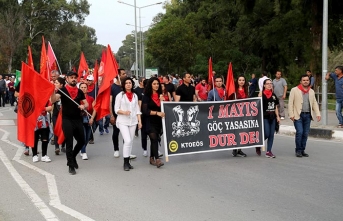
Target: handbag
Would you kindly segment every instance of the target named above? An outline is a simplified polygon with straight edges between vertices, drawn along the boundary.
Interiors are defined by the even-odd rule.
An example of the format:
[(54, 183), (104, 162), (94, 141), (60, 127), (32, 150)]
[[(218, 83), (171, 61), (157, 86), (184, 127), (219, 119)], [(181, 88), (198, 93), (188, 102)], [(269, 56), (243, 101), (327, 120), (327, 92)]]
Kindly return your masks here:
[(276, 134), (279, 133), (280, 124), (277, 122), (276, 121), (275, 128), (275, 132)]

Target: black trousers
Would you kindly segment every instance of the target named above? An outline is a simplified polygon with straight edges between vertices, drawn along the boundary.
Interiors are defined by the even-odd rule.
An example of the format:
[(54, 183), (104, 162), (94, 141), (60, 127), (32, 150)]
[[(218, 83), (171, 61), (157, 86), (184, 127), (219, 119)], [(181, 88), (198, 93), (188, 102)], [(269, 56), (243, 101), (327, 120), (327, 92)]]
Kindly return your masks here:
[(49, 128), (43, 128), (35, 131), (34, 138), (34, 147), (32, 149), (33, 156), (37, 155), (38, 147), (38, 143), (40, 137), (42, 144), (42, 156), (45, 156), (47, 153), (49, 135), (50, 131)]
[(120, 130), (115, 126), (117, 125), (113, 125), (113, 130), (112, 139), (114, 150), (115, 151), (119, 151), (119, 136)]
[[(66, 146), (66, 148), (67, 166), (71, 166), (75, 167), (76, 163), (76, 157), (84, 145), (85, 143), (85, 139), (83, 125), (82, 119), (77, 119), (73, 120), (69, 119), (62, 119), (62, 127), (65, 138)], [(73, 149), (73, 138), (75, 138), (76, 142), (77, 142)]]
[(5, 106), (6, 100), (5, 102), (6, 96), (6, 91), (0, 91), (0, 106), (6, 107)]

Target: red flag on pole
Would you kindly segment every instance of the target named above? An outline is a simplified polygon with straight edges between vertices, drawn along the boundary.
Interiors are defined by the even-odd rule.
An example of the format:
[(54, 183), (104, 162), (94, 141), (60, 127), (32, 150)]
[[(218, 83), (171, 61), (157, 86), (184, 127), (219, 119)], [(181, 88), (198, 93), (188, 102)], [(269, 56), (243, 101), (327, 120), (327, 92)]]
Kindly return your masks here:
[(42, 47), (41, 51), (40, 68), (40, 73), (44, 78), (49, 79), (49, 72), (47, 62), (48, 61), (46, 48), (45, 43), (44, 36), (42, 36)]
[(58, 138), (57, 142), (56, 140), (55, 142), (56, 142), (60, 145), (64, 142), (65, 138), (62, 127), (62, 108), (61, 108), (58, 115), (56, 120), (56, 124), (54, 126), (54, 133)]
[(22, 142), (27, 146), (34, 147), (34, 136), (35, 128), (37, 123), (37, 119), (44, 109), (54, 89), (54, 85), (52, 84), (46, 79), (41, 75), (40, 75), (29, 66), (23, 62), (22, 62), (20, 90), (20, 93), (18, 105), (18, 128), (17, 126), (18, 134), (18, 140)]
[(109, 107), (110, 103), (111, 84), (113, 83), (113, 79), (118, 75), (118, 65), (115, 59), (112, 51), (109, 44), (108, 46), (106, 56), (106, 60), (104, 64), (104, 71), (102, 76), (101, 77), (99, 72), (99, 78), (101, 78), (101, 80), (99, 86), (99, 91), (98, 95), (96, 99), (96, 103), (94, 109), (96, 110), (97, 114), (97, 122), (100, 118), (101, 119), (110, 113)]
[(27, 61), (29, 62), (27, 62), (29, 66), (33, 69), (34, 69), (34, 67), (32, 55), (31, 47), (29, 45), (28, 47), (28, 56)]
[(78, 76), (78, 80), (79, 82), (82, 75), (85, 79), (88, 74), (89, 74), (89, 70), (88, 65), (87, 63), (83, 52), (81, 52), (80, 63), (79, 62)]
[(100, 63), (100, 65), (98, 71), (98, 76), (101, 77), (102, 77), (102, 76), (104, 73), (104, 65), (106, 61), (106, 52), (105, 48), (102, 52), (102, 57)]
[(212, 65), (212, 59), (210, 56), (209, 60), (208, 69), (208, 91), (214, 88), (214, 80)]
[(233, 94), (235, 93), (235, 89), (234, 78), (232, 68), (232, 63), (230, 62), (229, 64), (227, 77), (226, 86), (226, 95), (227, 99)]
[(95, 63), (93, 75), (94, 79), (94, 83), (97, 84), (98, 80), (98, 71), (99, 67), (98, 62), (96, 59)]
[(48, 42), (48, 46), (47, 53), (48, 64), (49, 72), (53, 70), (57, 70), (56, 60), (57, 60), (54, 52), (50, 43), (51, 42)]

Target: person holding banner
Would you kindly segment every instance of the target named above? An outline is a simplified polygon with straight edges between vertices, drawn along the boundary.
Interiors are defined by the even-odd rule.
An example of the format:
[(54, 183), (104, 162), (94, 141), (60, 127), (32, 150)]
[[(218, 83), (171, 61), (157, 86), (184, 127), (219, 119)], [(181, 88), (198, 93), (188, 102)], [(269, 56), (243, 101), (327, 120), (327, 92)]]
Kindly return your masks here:
[(262, 103), (264, 120), (264, 131), (265, 139), (266, 141), (268, 138), (267, 144), (267, 151), (265, 156), (268, 158), (275, 158), (271, 150), (273, 145), (275, 130), (276, 123), (280, 123), (280, 119), (278, 110), (277, 106), (279, 103), (277, 96), (273, 93), (272, 88), (273, 88), (272, 81), (269, 79), (265, 79), (263, 83), (262, 99)]
[(225, 89), (223, 87), (223, 80), (220, 76), (216, 76), (215, 79), (215, 88), (210, 91), (209, 91), (207, 99), (207, 101), (223, 101), (225, 98)]
[[(236, 99), (243, 99), (248, 98), (248, 91), (246, 82), (246, 78), (242, 75), (238, 77), (235, 83)], [(234, 149), (232, 153), (232, 156), (236, 157), (237, 156), (242, 157), (246, 157), (247, 155), (240, 149)]]
[[(76, 173), (75, 169), (79, 169), (76, 159), (77, 154), (79, 153), (85, 142), (81, 112), (88, 108), (88, 103), (82, 91), (76, 87), (77, 81), (78, 76), (76, 72), (69, 71), (66, 78), (67, 82), (67, 85), (59, 90), (56, 94), (54, 93), (51, 97), (52, 104), (56, 102), (56, 100), (61, 99), (62, 108), (62, 126), (63, 132), (65, 136), (66, 148), (67, 165), (69, 168), (69, 173), (74, 176)], [(73, 141), (74, 137), (77, 142), (73, 149)]]
[(158, 145), (162, 131), (162, 120), (165, 116), (165, 112), (161, 112), (161, 100), (164, 100), (162, 93), (162, 88), (158, 78), (154, 77), (155, 78), (150, 78), (145, 89), (144, 95), (143, 97), (142, 104), (143, 122), (144, 128), (143, 128), (150, 138), (151, 144), (150, 164), (159, 168), (165, 164), (159, 159)]
[(138, 102), (138, 96), (133, 92), (134, 82), (131, 78), (127, 77), (122, 82), (122, 87), (123, 91), (116, 96), (115, 101), (115, 105), (114, 109), (116, 114), (117, 114), (116, 125), (119, 129), (124, 141), (123, 147), (123, 151), (124, 163), (123, 167), (125, 171), (128, 171), (134, 167), (130, 163), (130, 157), (132, 149), (133, 141), (137, 124), (138, 124), (138, 129), (141, 129), (142, 125), (141, 120), (141, 113), (140, 108)]
[[(58, 101), (53, 104), (52, 119), (54, 129), (56, 124), (57, 119), (61, 106), (61, 102), (60, 100), (56, 100)], [(62, 149), (60, 150), (59, 145), (57, 141), (58, 141), (58, 137), (54, 134), (54, 138), (55, 152), (56, 155), (59, 155), (60, 151), (64, 152), (66, 152), (65, 147), (65, 142), (63, 142), (62, 147)], [(54, 85), (55, 83), (55, 90), (57, 91), (65, 86), (65, 79), (61, 77), (59, 77), (55, 80)]]

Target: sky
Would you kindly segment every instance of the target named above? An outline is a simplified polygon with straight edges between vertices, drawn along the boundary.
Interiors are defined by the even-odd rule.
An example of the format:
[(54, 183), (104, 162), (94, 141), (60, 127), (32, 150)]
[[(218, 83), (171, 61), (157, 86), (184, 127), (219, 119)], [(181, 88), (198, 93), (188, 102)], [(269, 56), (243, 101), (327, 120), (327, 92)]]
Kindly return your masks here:
[[(127, 23), (134, 25), (135, 18), (134, 13), (134, 7), (120, 3), (116, 0), (88, 0), (90, 7), (90, 14), (86, 18), (84, 24), (95, 29), (98, 41), (96, 43), (104, 45), (110, 44), (112, 51), (117, 52), (120, 46), (122, 46), (122, 41), (125, 40), (126, 35), (130, 34), (134, 29), (136, 27), (126, 25)], [(163, 4), (158, 4), (141, 9), (141, 23), (142, 27), (148, 26), (152, 23), (152, 19), (159, 13), (165, 13), (165, 10), (163, 8)], [(160, 2), (164, 2), (164, 0), (136, 0), (136, 7), (140, 7), (142, 7)], [(120, 0), (128, 4), (134, 5), (134, 0)], [(139, 25), (139, 12), (138, 8), (137, 9), (137, 26)], [(145, 31), (149, 28), (147, 27), (142, 30)], [(137, 31), (140, 29), (137, 27)]]

